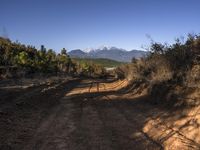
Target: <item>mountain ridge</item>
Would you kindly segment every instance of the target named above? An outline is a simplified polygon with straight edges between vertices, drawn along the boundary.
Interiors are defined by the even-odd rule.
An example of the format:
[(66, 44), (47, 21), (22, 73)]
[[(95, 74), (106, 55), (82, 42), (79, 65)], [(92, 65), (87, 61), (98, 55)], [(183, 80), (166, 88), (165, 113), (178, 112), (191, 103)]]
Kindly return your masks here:
[(101, 49), (91, 49), (90, 51), (86, 52), (83, 51), (85, 50), (78, 49), (72, 50), (69, 52), (67, 53), (73, 58), (104, 58), (113, 60), (117, 61), (126, 62), (131, 62), (132, 58), (140, 58), (146, 55), (147, 53), (146, 51), (138, 50), (134, 50), (128, 51), (124, 49), (120, 48), (112, 47), (104, 47)]

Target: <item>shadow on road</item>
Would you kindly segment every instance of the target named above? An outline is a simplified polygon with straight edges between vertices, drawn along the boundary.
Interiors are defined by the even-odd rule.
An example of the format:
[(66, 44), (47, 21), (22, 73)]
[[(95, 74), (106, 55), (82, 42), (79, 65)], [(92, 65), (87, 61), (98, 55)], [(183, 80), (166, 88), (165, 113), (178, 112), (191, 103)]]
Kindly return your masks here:
[[(85, 90), (84, 93), (77, 93), (73, 94), (72, 98), (74, 102), (79, 103), (79, 105), (82, 109), (82, 114), (85, 114), (85, 118), (91, 118), (86, 122), (84, 122), (84, 127), (88, 130), (92, 130), (97, 137), (101, 132), (107, 135), (104, 139), (105, 141), (107, 136), (107, 138), (114, 139), (114, 145), (118, 146), (110, 149), (133, 149), (131, 148), (140, 149), (164, 149), (162, 148), (177, 149), (199, 149), (200, 145), (198, 142), (199, 132), (198, 133), (199, 123), (192, 118), (187, 116), (187, 112), (180, 108), (179, 109), (166, 107), (166, 105), (157, 105), (153, 104), (151, 99), (149, 95), (144, 95), (135, 97), (131, 94), (124, 96), (124, 94), (127, 94), (127, 90), (124, 86), (122, 89), (104, 91), (98, 90), (98, 84), (97, 86), (96, 92), (92, 92)], [(94, 129), (94, 124), (90, 122), (95, 122), (97, 119), (97, 122), (101, 122), (102, 126), (98, 126), (97, 134)], [(93, 138), (88, 137), (85, 134), (84, 138), (88, 143), (92, 147), (92, 142)], [(102, 127), (105, 130), (101, 130)], [(88, 113), (83, 113), (85, 111)]]
[[(153, 105), (149, 96), (145, 95), (135, 96), (131, 91), (126, 88), (126, 81), (113, 81), (77, 79), (65, 82), (58, 85), (54, 84), (50, 86), (40, 87), (29, 90), (25, 95), (18, 95), (16, 98), (12, 96), (12, 101), (1, 105), (0, 110), (0, 149), (29, 149), (38, 150), (42, 149), (55, 150), (65, 149), (72, 150), (95, 150), (99, 149), (106, 150), (116, 150), (149, 149), (151, 150), (168, 148), (169, 149), (180, 149), (180, 145), (183, 148), (198, 149), (200, 146), (195, 138), (190, 138), (181, 132), (189, 128), (188, 132), (193, 133), (195, 121), (191, 125), (191, 118), (188, 119), (184, 112), (180, 110), (169, 109), (162, 105)], [(195, 137), (200, 137), (196, 133)], [(117, 88), (119, 86), (122, 88)]]
[(70, 91), (82, 81), (79, 79), (76, 80), (72, 80), (66, 81), (62, 83), (54, 83), (50, 85), (44, 85), (35, 87), (31, 87), (26, 89), (1, 89), (0, 94), (1, 94), (0, 101), (0, 149), (2, 150), (13, 149), (17, 150), (17, 149), (21, 150), (24, 145), (26, 145), (27, 141), (31, 140), (36, 130), (39, 126), (41, 122), (46, 119), (47, 116), (51, 114), (51, 110), (58, 106), (60, 102), (59, 99), (63, 97), (66, 93)]

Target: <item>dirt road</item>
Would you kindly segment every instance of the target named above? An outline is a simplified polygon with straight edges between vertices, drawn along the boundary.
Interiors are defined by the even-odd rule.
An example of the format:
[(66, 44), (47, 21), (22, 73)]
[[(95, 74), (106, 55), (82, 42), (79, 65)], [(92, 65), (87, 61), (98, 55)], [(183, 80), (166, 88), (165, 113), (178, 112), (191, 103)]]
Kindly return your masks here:
[(141, 97), (133, 99), (120, 93), (120, 89), (126, 82), (104, 83), (98, 83), (101, 81), (81, 80), (74, 80), (72, 81), (66, 81), (58, 84), (54, 84), (46, 86), (45, 85), (26, 90), (14, 97), (10, 98), (9, 102), (4, 102), (0, 107), (0, 142), (0, 149), (5, 150), (9, 149), (24, 150), (125, 150), (150, 149), (148, 150), (164, 149), (164, 148), (161, 142), (152, 138), (144, 131), (145, 125), (153, 115), (155, 117), (156, 108), (148, 104), (145, 97)]

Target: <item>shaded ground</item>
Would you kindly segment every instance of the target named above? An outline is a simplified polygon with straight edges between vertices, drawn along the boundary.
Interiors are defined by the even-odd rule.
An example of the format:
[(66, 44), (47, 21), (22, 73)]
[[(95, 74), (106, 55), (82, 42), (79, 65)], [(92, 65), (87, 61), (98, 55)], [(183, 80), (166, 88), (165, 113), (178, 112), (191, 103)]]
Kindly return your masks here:
[[(151, 150), (158, 149), (198, 149), (199, 147), (197, 140), (191, 139), (181, 133), (168, 125), (164, 120), (174, 122), (176, 121), (164, 108), (152, 105), (148, 102), (148, 98), (143, 93), (131, 95), (119, 89), (127, 85), (127, 81), (116, 81), (114, 82), (108, 81), (104, 83), (100, 80), (68, 80), (58, 83), (51, 83), (51, 85), (44, 85), (28, 88), (21, 91), (15, 90), (2, 90), (0, 94), (5, 96), (0, 100), (0, 149), (33, 150), (96, 150), (112, 150), (147, 149)], [(10, 92), (10, 94), (4, 94)]]

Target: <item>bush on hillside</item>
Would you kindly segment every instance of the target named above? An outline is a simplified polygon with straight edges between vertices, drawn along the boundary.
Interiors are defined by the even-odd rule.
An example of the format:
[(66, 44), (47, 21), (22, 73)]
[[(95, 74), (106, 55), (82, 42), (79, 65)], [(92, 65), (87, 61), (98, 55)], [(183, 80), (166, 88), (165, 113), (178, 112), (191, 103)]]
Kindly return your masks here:
[[(153, 42), (149, 48), (149, 54), (145, 58), (137, 59), (139, 60), (134, 59), (130, 65), (122, 67), (119, 72), (125, 77), (130, 79), (134, 81), (145, 81), (149, 85), (148, 88), (149, 95), (153, 97), (152, 100), (156, 103), (164, 101), (166, 97), (172, 97), (168, 95), (173, 95), (174, 104), (176, 102), (177, 94), (183, 94), (184, 96), (184, 91), (180, 93), (181, 89), (186, 89), (192, 87), (200, 87), (200, 35), (193, 35), (189, 34), (185, 41), (181, 41), (180, 39), (176, 39), (175, 43), (170, 45)], [(176, 91), (176, 87), (180, 87), (178, 92)]]

